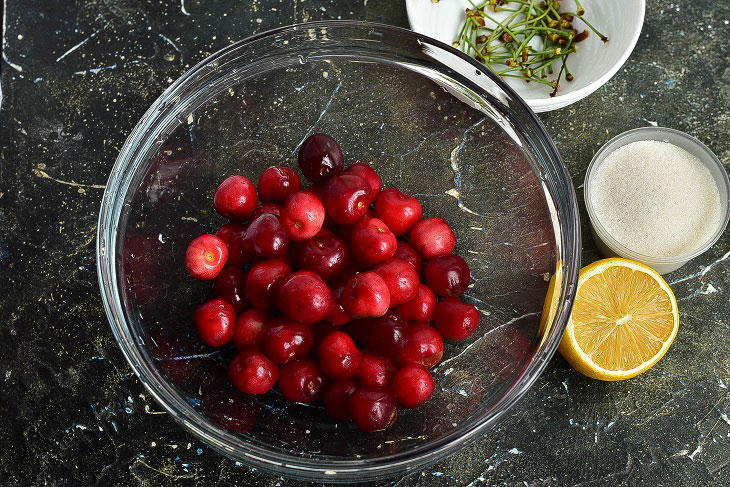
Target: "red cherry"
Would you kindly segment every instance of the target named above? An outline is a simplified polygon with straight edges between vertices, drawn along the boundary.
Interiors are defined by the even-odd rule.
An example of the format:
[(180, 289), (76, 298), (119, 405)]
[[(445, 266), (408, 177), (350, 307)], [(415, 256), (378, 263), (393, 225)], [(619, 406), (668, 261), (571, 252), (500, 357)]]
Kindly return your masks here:
[(247, 220), (254, 212), (258, 204), (258, 200), (255, 187), (249, 179), (243, 176), (234, 175), (229, 177), (220, 184), (215, 191), (214, 196), (214, 206), (217, 212), (223, 216), (235, 220)]
[(232, 239), (228, 242), (228, 256), (227, 265), (232, 266), (240, 266), (250, 262), (253, 256), (250, 243), (246, 238), (246, 229), (242, 226), (238, 229), (229, 233), (226, 237)]
[(348, 334), (341, 331), (336, 331), (326, 336), (321, 343), (318, 349), (318, 356), (319, 364), (322, 370), (330, 379), (337, 380), (347, 379), (353, 376), (357, 370), (362, 358), (362, 354), (355, 345), (352, 339)]
[(247, 348), (238, 353), (231, 361), (228, 370), (228, 375), (229, 379), (237, 389), (248, 394), (264, 394), (268, 391), (276, 384), (279, 374), (279, 367), (258, 350), (251, 348)]
[(329, 314), (326, 318), (327, 321), (335, 325), (344, 325), (348, 323), (353, 319), (350, 315), (346, 313), (340, 301), (346, 282), (347, 281), (341, 281), (333, 286), (332, 286), (331, 290), (333, 298), (333, 304)]
[(212, 289), (216, 297), (223, 299), (232, 305), (236, 313), (240, 313), (248, 307), (248, 301), (245, 296), (245, 273), (239, 266), (230, 266), (223, 269), (217, 277), (213, 280)]
[(349, 400), (349, 409), (352, 419), (361, 431), (366, 432), (377, 431), (386, 429), (394, 423), (397, 417), (397, 402), (394, 393), (384, 388), (361, 388), (352, 394)]
[(333, 302), (330, 290), (321, 278), (316, 274), (310, 271), (299, 271), (291, 274), (283, 280), (277, 292), (277, 302), (279, 310), (286, 316), (291, 319), (310, 324), (323, 320), (330, 312)]
[(393, 307), (407, 302), (415, 298), (418, 293), (420, 281), (419, 275), (411, 264), (404, 260), (392, 258), (375, 267), (373, 270), (383, 279), (388, 287), (390, 294), (390, 306)]
[(281, 367), (279, 375), (278, 386), (280, 391), (285, 398), (292, 402), (309, 403), (316, 401), (320, 396), (325, 385), (325, 378), (322, 372), (313, 360), (306, 359), (289, 363)]
[(327, 183), (324, 189), (323, 202), (327, 214), (335, 223), (343, 225), (353, 224), (359, 221), (364, 215), (372, 201), (372, 190), (368, 181), (361, 177), (354, 174), (343, 173), (332, 177)]
[(406, 321), (425, 322), (429, 322), (433, 315), (434, 309), (436, 305), (436, 297), (429, 287), (423, 284), (419, 284), (418, 291), (415, 298), (396, 307), (396, 312), (400, 314)]
[(272, 214), (278, 217), (282, 216), (281, 215), (281, 206), (275, 203), (267, 202), (269, 203), (265, 203), (258, 207), (250, 219), (252, 220), (256, 219), (260, 214), (267, 213)]
[(406, 341), (405, 345), (398, 356), (398, 362), (402, 365), (409, 363), (415, 363), (423, 365), (429, 368), (437, 364), (443, 356), (444, 346), (442, 337), (434, 328), (426, 324), (420, 323), (410, 323), (406, 333)]
[(245, 232), (245, 228), (242, 224), (235, 222), (230, 222), (223, 225), (217, 230), (215, 235), (223, 240), (227, 246), (230, 246), (232, 242), (237, 236), (241, 235)]
[(450, 254), (453, 250), (455, 246), (455, 237), (449, 225), (440, 218), (430, 218), (419, 221), (413, 228), (410, 233), (410, 242), (419, 253), (426, 259), (430, 259), (441, 256)]
[(399, 404), (406, 408), (415, 408), (421, 405), (427, 401), (433, 393), (435, 386), (434, 380), (427, 368), (419, 364), (406, 364), (396, 373), (393, 379), (393, 389)]
[(363, 265), (371, 267), (383, 262), (393, 256), (397, 247), (397, 241), (394, 235), (382, 221), (376, 218), (369, 218), (359, 222), (354, 228), (352, 232), (350, 244), (353, 257)]
[(228, 257), (228, 250), (224, 241), (214, 235), (208, 234), (204, 234), (194, 239), (187, 248), (185, 259), (186, 271), (193, 277), (198, 279), (209, 280), (215, 278), (221, 271), (225, 265)]
[(406, 235), (421, 218), (423, 210), (420, 202), (416, 199), (405, 195), (399, 191), (394, 189), (390, 189), (382, 192), (375, 202), (374, 209), (376, 217), (383, 221), (396, 236)]
[(374, 272), (364, 272), (355, 275), (346, 282), (340, 301), (344, 309), (350, 316), (357, 317), (378, 317), (383, 315), (387, 312), (390, 305), (390, 294), (387, 285), (379, 275)]
[(472, 305), (464, 303), (457, 298), (450, 297), (444, 299), (436, 305), (433, 318), (435, 327), (445, 340), (456, 342), (462, 340), (470, 336), (477, 327), (479, 322), (479, 311)]
[(405, 260), (413, 265), (419, 275), (423, 269), (423, 260), (421, 256), (409, 243), (402, 241), (398, 241), (396, 251), (394, 255), (394, 258)]
[(388, 357), (381, 357), (364, 352), (361, 362), (356, 372), (356, 378), (360, 386), (368, 388), (373, 387), (388, 387), (398, 368), (394, 360)]
[(275, 259), (282, 258), (287, 252), (289, 245), (289, 237), (279, 218), (272, 214), (268, 213), (264, 213), (252, 220), (246, 230), (245, 239), (248, 243), (253, 254), (260, 259)]
[(345, 421), (350, 418), (349, 407), (349, 399), (357, 389), (356, 383), (350, 379), (333, 382), (326, 387), (323, 396), (323, 401), (325, 409), (329, 416), (338, 421)]
[(391, 311), (384, 316), (373, 320), (371, 324), (367, 338), (367, 347), (369, 351), (377, 355), (388, 357), (397, 357), (406, 343), (407, 324), (405, 320), (396, 313)]
[(232, 306), (227, 302), (221, 299), (213, 299), (198, 306), (195, 311), (194, 315), (194, 319), (198, 333), (202, 340), (208, 345), (214, 347), (220, 347), (226, 344), (232, 339), (235, 329), (235, 312)]
[(313, 348), (314, 344), (314, 337), (312, 327), (295, 321), (289, 321), (283, 318), (276, 318), (267, 323), (267, 331), (264, 340), (264, 350), (269, 358), (280, 364), (284, 364), (307, 356)]
[(261, 175), (258, 182), (258, 190), (262, 203), (270, 202), (281, 203), (290, 195), (301, 189), (301, 182), (297, 173), (289, 167), (279, 166), (269, 166)]
[(248, 309), (239, 315), (236, 321), (236, 326), (233, 341), (234, 345), (240, 350), (250, 347), (257, 347), (261, 346), (267, 333), (267, 323), (271, 317), (266, 313), (256, 309)]
[(348, 268), (350, 264), (350, 253), (344, 241), (327, 230), (324, 230), (295, 248), (293, 261), (299, 269), (307, 270), (317, 273), (324, 281), (331, 282), (338, 280)]
[(371, 167), (366, 164), (359, 163), (350, 166), (345, 172), (347, 173), (354, 174), (363, 178), (369, 183), (372, 191), (372, 199), (374, 202), (381, 192), (382, 186), (382, 182), (376, 171)]
[(467, 290), (471, 279), (469, 266), (460, 256), (454, 255), (446, 255), (429, 260), (426, 265), (424, 274), (426, 282), (433, 291), (440, 296), (445, 297), (456, 297), (461, 295)]
[(245, 282), (245, 294), (252, 306), (263, 311), (270, 311), (274, 309), (276, 304), (276, 294), (280, 285), (284, 278), (290, 274), (291, 270), (289, 266), (284, 262), (280, 260), (271, 260), (256, 263), (250, 269)]
[(315, 133), (308, 137), (302, 144), (298, 153), (298, 162), (304, 176), (310, 181), (316, 184), (323, 183), (333, 175), (343, 170), (344, 162), (342, 151), (339, 145), (333, 138), (328, 135), (319, 133)]
[(325, 211), (322, 202), (315, 196), (307, 192), (296, 192), (289, 196), (286, 200), (281, 210), (281, 222), (292, 240), (302, 241), (315, 236), (322, 228), (325, 217)]

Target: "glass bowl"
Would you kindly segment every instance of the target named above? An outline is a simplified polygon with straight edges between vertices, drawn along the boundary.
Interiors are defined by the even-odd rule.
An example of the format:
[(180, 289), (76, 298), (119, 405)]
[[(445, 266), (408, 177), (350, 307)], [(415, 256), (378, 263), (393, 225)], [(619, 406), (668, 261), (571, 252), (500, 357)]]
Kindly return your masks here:
[[(116, 339), (139, 379), (169, 414), (204, 442), (238, 461), (281, 475), (321, 481), (373, 480), (420, 469), (458, 450), (490, 428), (529, 389), (554, 354), (569, 315), (580, 265), (580, 234), (575, 192), (561, 158), (541, 123), (512, 90), (450, 47), (401, 28), (361, 22), (318, 22), (274, 30), (231, 45), (203, 61), (170, 86), (142, 118), (122, 148), (105, 191), (98, 224), (98, 271), (103, 300)], [(288, 403), (274, 390), (261, 397), (239, 394), (225, 378), (232, 349), (213, 350), (200, 343), (192, 321), (192, 309), (210, 294), (210, 284), (187, 277), (183, 261), (186, 246), (196, 235), (212, 232), (225, 221), (212, 210), (212, 195), (217, 183), (231, 174), (243, 174), (256, 181), (264, 168), (275, 163), (296, 167), (297, 147), (314, 131), (332, 134), (343, 147), (346, 163), (369, 163), (380, 173), (386, 187), (396, 187), (421, 199), (425, 216), (443, 216), (454, 229), (458, 242), (456, 250), (472, 266), (473, 284), (464, 298), (482, 311), (479, 328), (463, 343), (447, 344), (443, 361), (432, 370), (438, 386), (429, 402), (415, 410), (400, 410), (397, 422), (386, 431), (363, 435), (352, 424), (329, 421), (321, 406)], [(551, 316), (539, 323), (551, 274), (557, 275)]]
[[(730, 181), (722, 163), (714, 153), (698, 139), (680, 131), (662, 127), (641, 127), (621, 133), (604, 144), (594, 156), (586, 172), (584, 183), (584, 199), (588, 214), (593, 238), (599, 251), (606, 257), (618, 256), (644, 263), (663, 275), (675, 271), (692, 259), (704, 253), (718, 241), (724, 232), (730, 218)], [(715, 230), (709, 239), (697, 248), (684, 254), (670, 257), (661, 257), (642, 254), (634, 251), (619, 242), (601, 223), (596, 214), (592, 199), (593, 179), (596, 170), (613, 151), (631, 143), (646, 140), (668, 142), (692, 154), (707, 168), (716, 184), (720, 195), (721, 217)]]

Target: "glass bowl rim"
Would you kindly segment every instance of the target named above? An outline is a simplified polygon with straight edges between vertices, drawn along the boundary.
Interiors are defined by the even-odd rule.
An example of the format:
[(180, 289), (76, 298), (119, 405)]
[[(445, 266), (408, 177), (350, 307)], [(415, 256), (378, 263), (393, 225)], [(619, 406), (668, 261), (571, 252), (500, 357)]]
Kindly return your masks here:
[[(116, 340), (134, 372), (145, 388), (173, 418), (205, 443), (229, 457), (273, 473), (290, 477), (320, 481), (373, 480), (386, 478), (434, 463), (465, 446), (485, 432), (526, 393), (540, 375), (556, 351), (569, 317), (576, 291), (581, 255), (580, 219), (574, 187), (564, 162), (543, 124), (526, 104), (512, 89), (474, 60), (450, 46), (404, 28), (366, 21), (330, 20), (290, 25), (259, 33), (229, 45), (196, 64), (169, 86), (154, 102), (131, 131), (114, 164), (102, 199), (97, 228), (97, 272), (104, 309)], [(128, 187), (120, 188), (138, 147), (145, 137), (144, 128), (153, 122), (193, 77), (213, 62), (256, 41), (284, 32), (327, 27), (332, 28), (345, 27), (375, 29), (409, 37), (421, 43), (431, 44), (468, 63), (488, 77), (522, 109), (554, 171), (562, 191), (550, 195), (554, 200), (554, 211), (560, 215), (559, 267), (563, 276), (557, 310), (552, 323), (541, 343), (542, 348), (522, 365), (522, 372), (505, 391), (504, 395), (487, 409), (477, 420), (472, 419), (435, 440), (411, 449), (377, 458), (323, 461), (322, 457), (306, 457), (272, 451), (222, 430), (203, 418), (159, 373), (147, 364), (126, 320), (117, 284), (116, 245), (119, 218)], [(245, 444), (245, 449), (230, 445), (236, 441)]]

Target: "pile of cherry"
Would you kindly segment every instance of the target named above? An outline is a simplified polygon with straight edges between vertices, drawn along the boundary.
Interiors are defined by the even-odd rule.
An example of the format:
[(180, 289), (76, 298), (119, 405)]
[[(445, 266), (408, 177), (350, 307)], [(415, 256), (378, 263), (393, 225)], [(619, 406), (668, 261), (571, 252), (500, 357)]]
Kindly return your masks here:
[(479, 311), (459, 299), (470, 283), (470, 270), (463, 258), (452, 254), (456, 236), (441, 218), (422, 219), (421, 203), (395, 189), (383, 190), (378, 174), (366, 164), (355, 164), (344, 170), (343, 153), (334, 138), (316, 133), (304, 141), (297, 156), (303, 175), (314, 184), (303, 190), (298, 174), (288, 167), (269, 166), (259, 177), (258, 190), (246, 176), (230, 176), (215, 190), (214, 205), (219, 214), (231, 220), (216, 232), (195, 238), (186, 250), (185, 268), (194, 278), (211, 280), (215, 298), (197, 307), (194, 316), (198, 333), (207, 346), (222, 347), (232, 341), (239, 351), (229, 364), (228, 375), (233, 385), (246, 394), (264, 394), (277, 384), (281, 394), (290, 401), (310, 403), (322, 397), (327, 413), (340, 422), (351, 418), (363, 432), (387, 429), (396, 419), (398, 405), (414, 409), (429, 399), (435, 387), (429, 370), (443, 358), (444, 340), (459, 341), (469, 336), (478, 325)]

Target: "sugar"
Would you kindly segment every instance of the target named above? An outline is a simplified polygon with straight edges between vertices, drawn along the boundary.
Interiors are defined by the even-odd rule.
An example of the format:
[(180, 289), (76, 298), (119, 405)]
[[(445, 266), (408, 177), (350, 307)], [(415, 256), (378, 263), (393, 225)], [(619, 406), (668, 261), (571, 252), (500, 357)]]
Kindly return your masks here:
[(590, 197), (597, 219), (609, 234), (621, 244), (637, 253), (650, 256), (667, 257), (682, 255), (697, 249), (710, 239), (721, 223), (721, 210), (719, 190), (711, 174), (699, 159), (683, 149), (667, 142), (653, 141), (637, 141), (621, 147), (610, 153), (597, 168), (591, 180)]

